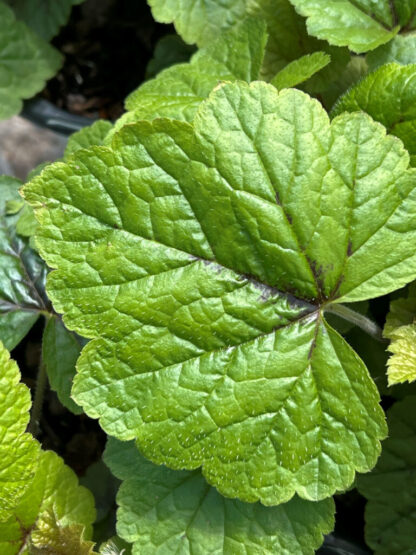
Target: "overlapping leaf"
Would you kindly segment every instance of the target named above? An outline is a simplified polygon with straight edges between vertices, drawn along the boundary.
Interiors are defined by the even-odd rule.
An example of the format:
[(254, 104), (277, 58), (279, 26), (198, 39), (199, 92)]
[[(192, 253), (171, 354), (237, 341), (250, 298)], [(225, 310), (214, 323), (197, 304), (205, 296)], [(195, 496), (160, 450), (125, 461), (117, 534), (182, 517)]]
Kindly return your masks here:
[(123, 443), (110, 438), (103, 458), (114, 474), (123, 481), (116, 499), (119, 506), (117, 527), (119, 535), (133, 545), (133, 554), (177, 553), (190, 554), (221, 553), (231, 555), (236, 553), (287, 554), (313, 554), (323, 541), (323, 535), (331, 531), (333, 526), (334, 505), (332, 499), (316, 502), (305, 501), (298, 498), (278, 507), (267, 508), (259, 504), (248, 504), (224, 498), (213, 488), (208, 485), (198, 471), (188, 472), (177, 472), (151, 463), (140, 455), (133, 442)]
[(44, 283), (46, 275), (46, 268), (43, 262), (30, 247), (28, 241), (18, 235), (15, 227), (20, 215), (6, 216), (6, 209), (8, 201), (22, 201), (17, 189), (22, 185), (19, 180), (1, 175), (0, 180), (0, 333), (0, 339), (8, 349), (14, 348), (27, 333), (36, 321), (40, 313), (46, 309), (47, 301), (44, 296)]
[(103, 145), (106, 137), (112, 128), (112, 124), (108, 121), (104, 120), (99, 120), (90, 125), (72, 134), (69, 138), (64, 154), (64, 158), (67, 158), (78, 150), (95, 145)]
[(414, 30), (416, 26), (416, 6), (414, 0), (382, 0), (375, 2), (371, 0), (290, 0), (300, 14), (307, 17), (307, 29), (310, 34), (338, 46), (347, 46), (356, 53), (366, 52), (390, 41), (400, 30), (405, 31)]
[(22, 100), (32, 96), (43, 88), (45, 81), (53, 76), (61, 64), (61, 56), (56, 50), (40, 38), (23, 23), (16, 20), (12, 11), (6, 4), (0, 1), (0, 119), (5, 119), (19, 112), (22, 105)]
[(16, 15), (17, 19), (23, 21), (38, 35), (47, 41), (53, 38), (58, 32), (61, 26), (67, 22), (73, 5), (82, 3), (82, 0), (5, 0), (12, 8)]
[(9, 355), (0, 342), (0, 522), (8, 519), (10, 513), (19, 502), (29, 485), (37, 468), (39, 446), (30, 434), (25, 432), (29, 419), (29, 411), (31, 403), (30, 392), (26, 386), (19, 383), (20, 375), (16, 364), (9, 359)]
[(376, 389), (360, 359), (322, 318), (322, 311), (332, 303), (357, 301), (390, 292), (416, 277), (415, 239), (416, 177), (401, 142), (364, 114), (345, 114), (330, 122), (320, 104), (297, 90), (281, 91), (263, 83), (234, 83), (219, 88), (202, 106), (192, 124), (164, 119), (127, 126), (114, 137), (113, 147), (79, 151), (69, 163), (53, 165), (26, 187), (26, 197), (35, 207), (41, 224), (37, 239), (42, 255), (55, 270), (49, 278), (49, 293), (58, 312), (64, 312), (67, 327), (94, 339), (82, 352), (73, 391), (74, 399), (111, 434), (123, 439), (136, 438), (144, 456), (175, 468), (203, 468), (204, 476), (225, 495), (272, 505), (289, 500), (296, 492), (306, 499), (321, 499), (351, 484), (355, 470), (366, 471), (374, 465), (386, 429)]
[(391, 302), (390, 311), (387, 317), (384, 330), (384, 334), (391, 342), (388, 349), (392, 354), (388, 363), (388, 378), (389, 386), (407, 381), (412, 382), (416, 379), (416, 284), (412, 284), (409, 289), (406, 298), (400, 298)]
[(358, 484), (359, 491), (368, 499), (365, 516), (366, 520), (366, 527), (365, 534), (368, 545), (373, 548), (377, 555), (392, 554), (410, 554), (414, 551), (415, 543), (416, 515), (416, 483), (414, 478), (416, 463), (416, 396), (409, 396), (404, 400), (395, 404), (388, 412), (389, 437), (383, 444), (383, 452), (375, 469), (368, 475), (359, 477)]
[(392, 40), (367, 54), (366, 59), (370, 69), (373, 70), (385, 64), (393, 62), (404, 65), (416, 63), (416, 34), (415, 32), (404, 35), (398, 35)]
[(400, 138), (411, 156), (412, 165), (416, 164), (416, 64), (404, 66), (392, 63), (381, 67), (361, 80), (359, 84), (349, 89), (347, 93), (339, 99), (333, 110), (333, 116), (346, 111), (352, 111), (361, 110), (366, 112), (386, 127), (388, 132)]
[(305, 81), (325, 67), (330, 63), (330, 56), (323, 52), (315, 52), (314, 54), (306, 55), (290, 63), (284, 68), (278, 72), (271, 82), (276, 88), (280, 89), (293, 87)]

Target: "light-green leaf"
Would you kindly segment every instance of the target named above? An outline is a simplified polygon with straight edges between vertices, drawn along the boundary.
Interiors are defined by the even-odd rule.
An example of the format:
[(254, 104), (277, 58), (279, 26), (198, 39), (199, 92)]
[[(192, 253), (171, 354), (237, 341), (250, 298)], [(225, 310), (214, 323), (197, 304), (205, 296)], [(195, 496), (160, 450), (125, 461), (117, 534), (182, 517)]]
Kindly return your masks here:
[(321, 315), (333, 303), (358, 301), (387, 293), (416, 278), (416, 176), (401, 142), (364, 114), (344, 114), (331, 122), (319, 103), (298, 90), (286, 89), (279, 94), (273, 86), (258, 82), (247, 85), (240, 82), (219, 87), (201, 107), (193, 123), (159, 119), (127, 126), (115, 135), (112, 148), (100, 147), (78, 152), (69, 163), (50, 166), (24, 190), (28, 201), (36, 207), (40, 225), (37, 242), (43, 257), (56, 270), (49, 277), (49, 294), (68, 327), (93, 340), (82, 351), (73, 390), (74, 399), (111, 434), (123, 439), (136, 438), (144, 456), (172, 467), (193, 469), (201, 465), (207, 480), (228, 496), (271, 504), (288, 501), (296, 492), (306, 499), (321, 499), (351, 485), (355, 471), (367, 471), (374, 465), (385, 430), (383, 413), (378, 406), (378, 392), (361, 361)]
[(0, 332), (0, 339), (8, 349), (14, 348), (26, 335), (38, 318), (39, 314), (46, 309), (47, 301), (44, 295), (44, 284), (46, 277), (46, 268), (43, 262), (31, 248), (27, 240), (18, 235), (16, 227), (19, 220), (20, 214), (6, 216), (8, 201), (21, 201), (18, 190), (22, 183), (17, 179), (5, 176), (0, 176)]
[(406, 298), (400, 298), (391, 302), (390, 307), (390, 311), (387, 317), (383, 335), (391, 341), (388, 349), (392, 354), (388, 363), (388, 384), (392, 385), (408, 381), (412, 382), (416, 380), (416, 284), (412, 284), (409, 288)]
[(416, 396), (409, 396), (404, 400), (395, 404), (388, 412), (389, 437), (383, 444), (383, 451), (377, 466), (370, 474), (359, 477), (357, 484), (360, 492), (368, 499), (365, 515), (366, 523), (365, 535), (368, 545), (374, 549), (376, 555), (413, 554), (415, 546), (416, 514), (416, 482), (414, 478), (416, 463)]
[(349, 89), (345, 95), (341, 97), (333, 108), (332, 115), (337, 115), (345, 111), (353, 111), (362, 110), (381, 123), (387, 128), (388, 132), (400, 138), (403, 142), (411, 157), (411, 164), (416, 166), (416, 64), (404, 66), (392, 63), (381, 67), (361, 80), (357, 85)]
[(28, 487), (37, 469), (39, 446), (30, 434), (25, 432), (29, 419), (29, 411), (31, 404), (30, 392), (26, 386), (20, 383), (20, 374), (16, 363), (9, 358), (9, 354), (0, 342), (0, 522), (8, 519), (11, 512), (18, 503)]
[(64, 155), (64, 159), (66, 159), (78, 150), (90, 147), (91, 146), (104, 144), (105, 138), (111, 130), (113, 126), (111, 122), (104, 120), (99, 120), (90, 125), (72, 134), (68, 140)]
[(13, 10), (19, 20), (23, 21), (38, 35), (47, 41), (51, 40), (58, 32), (61, 26), (67, 22), (73, 5), (82, 3), (84, 0), (6, 0)]
[(32, 96), (43, 88), (45, 81), (53, 76), (60, 66), (62, 61), (60, 53), (41, 39), (23, 23), (16, 20), (12, 10), (5, 4), (0, 1), (0, 120), (8, 118), (19, 112), (22, 105), (22, 100)]
[(315, 53), (304, 56), (290, 63), (277, 73), (277, 75), (270, 82), (278, 89), (294, 87), (299, 84), (307, 80), (330, 63), (330, 56), (324, 52), (315, 52)]
[(347, 46), (356, 53), (366, 52), (390, 41), (401, 28), (407, 31), (415, 28), (416, 22), (414, 0), (380, 0), (376, 2), (372, 0), (290, 0), (300, 14), (307, 17), (307, 29), (310, 34), (338, 46)]
[(103, 459), (116, 476), (123, 480), (116, 500), (119, 506), (117, 528), (119, 536), (133, 544), (133, 554), (176, 553), (202, 555), (208, 553), (219, 553), (230, 555), (237, 553), (312, 555), (323, 542), (323, 535), (330, 532), (333, 528), (334, 506), (332, 499), (316, 502), (305, 501), (296, 497), (286, 504), (268, 509), (259, 503), (248, 504), (222, 497), (216, 490), (207, 484), (199, 472), (177, 472), (162, 466), (156, 466), (140, 455), (133, 442), (122, 442), (109, 438)]

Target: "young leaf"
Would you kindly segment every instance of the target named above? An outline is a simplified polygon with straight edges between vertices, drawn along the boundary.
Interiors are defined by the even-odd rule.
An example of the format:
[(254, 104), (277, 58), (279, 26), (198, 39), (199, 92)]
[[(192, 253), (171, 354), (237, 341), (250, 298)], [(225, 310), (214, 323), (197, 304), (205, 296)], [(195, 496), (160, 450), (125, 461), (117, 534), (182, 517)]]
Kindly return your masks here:
[(149, 5), (151, 6), (153, 15), (156, 20), (162, 23), (174, 23), (176, 30), (181, 37), (189, 44), (196, 43), (200, 46), (206, 46), (217, 37), (219, 32), (226, 30), (233, 26), (244, 18), (246, 11), (246, 0), (204, 0), (200, 1), (192, 0), (148, 0)]
[(24, 21), (34, 32), (45, 40), (50, 41), (58, 32), (61, 26), (67, 22), (73, 5), (82, 3), (84, 0), (6, 0), (13, 10), (19, 20)]
[(344, 114), (331, 122), (319, 103), (294, 88), (278, 93), (274, 87), (260, 82), (249, 85), (240, 82), (220, 87), (203, 105), (192, 124), (162, 119), (126, 126), (114, 137), (113, 148), (99, 147), (78, 152), (68, 164), (53, 164), (25, 188), (25, 196), (36, 209), (40, 224), (37, 242), (43, 257), (56, 271), (49, 276), (49, 294), (68, 327), (93, 340), (82, 350), (72, 396), (110, 434), (122, 439), (136, 438), (144, 456), (175, 468), (193, 469), (201, 465), (206, 479), (226, 495), (271, 505), (289, 500), (296, 492), (306, 499), (321, 499), (352, 484), (355, 470), (367, 471), (374, 465), (386, 430), (377, 390), (361, 360), (324, 320), (321, 312), (340, 303), (362, 300), (390, 292), (416, 277), (416, 171), (408, 168), (409, 157), (398, 138), (387, 136), (383, 127), (364, 114)]
[(366, 52), (388, 42), (398, 33), (401, 28), (406, 31), (413, 30), (416, 26), (415, 10), (413, 0), (381, 0), (377, 2), (369, 0), (290, 0), (300, 15), (307, 17), (307, 29), (310, 34), (338, 46), (347, 46), (356, 53)]
[(8, 6), (0, 1), (0, 119), (6, 119), (19, 112), (22, 105), (22, 99), (29, 98), (42, 89), (46, 80), (53, 76), (60, 66), (62, 61), (59, 53), (35, 34), (23, 23), (16, 20), (12, 11)]
[(46, 268), (43, 262), (30, 247), (28, 241), (18, 235), (16, 228), (20, 214), (6, 216), (8, 202), (21, 200), (18, 190), (22, 183), (17, 179), (5, 176), (0, 176), (0, 315), (0, 339), (8, 349), (14, 348), (25, 336), (36, 321), (40, 313), (45, 310), (47, 301), (44, 296), (44, 284), (46, 277)]
[(82, 345), (73, 332), (68, 331), (58, 318), (54, 316), (49, 319), (43, 335), (42, 351), (43, 361), (45, 365), (51, 389), (57, 392), (58, 398), (65, 407), (75, 414), (82, 414), (82, 409), (70, 398), (72, 383), (75, 373), (75, 365), (80, 353)]
[(29, 485), (37, 468), (39, 445), (30, 434), (25, 432), (29, 419), (29, 411), (31, 403), (30, 392), (24, 384), (19, 383), (20, 379), (19, 371), (15, 362), (10, 360), (9, 354), (0, 342), (0, 490), (0, 522), (8, 519), (11, 512), (19, 502)]
[(406, 35), (398, 35), (391, 41), (368, 53), (366, 59), (370, 69), (373, 70), (387, 63), (395, 62), (404, 65), (416, 63), (416, 33), (411, 33)]
[(416, 515), (416, 483), (414, 479), (414, 471), (416, 464), (416, 396), (409, 396), (404, 400), (395, 404), (388, 412), (389, 437), (383, 444), (383, 452), (375, 468), (370, 474), (360, 476), (357, 483), (359, 490), (368, 500), (365, 516), (366, 520), (365, 534), (368, 545), (374, 549), (377, 555), (398, 553), (403, 554), (409, 554), (414, 551), (415, 543)]
[[(126, 99), (126, 108), (130, 111), (135, 111), (134, 120), (145, 119), (153, 119), (157, 117), (171, 117), (188, 121), (192, 120), (199, 105), (220, 81), (233, 81), (239, 79), (249, 82), (258, 78), (263, 57), (266, 39), (265, 24), (259, 21), (249, 19), (225, 34), (205, 48), (197, 52), (188, 63), (176, 65), (163, 71), (154, 79), (143, 84)], [(127, 115), (129, 119), (123, 118), (116, 125), (117, 129), (132, 118)]]
[(89, 539), (91, 535), (95, 513), (92, 495), (87, 489), (78, 485), (78, 481), (73, 471), (63, 463), (62, 459), (50, 451), (42, 451), (37, 471), (29, 487), (10, 515), (8, 520), (0, 524), (0, 544), (1, 552), (12, 555), (20, 553), (51, 553), (61, 555), (71, 555), (75, 553), (85, 555), (90, 554), (93, 546)]
[(330, 63), (330, 56), (324, 52), (315, 52), (315, 53), (304, 56), (290, 63), (280, 71), (277, 74), (270, 82), (278, 89), (294, 87), (299, 84), (307, 80)]
[(334, 505), (332, 499), (316, 502), (305, 501), (297, 497), (278, 507), (267, 508), (259, 503), (248, 504), (222, 497), (216, 490), (207, 484), (199, 472), (177, 472), (162, 466), (156, 466), (142, 457), (132, 442), (122, 442), (109, 438), (103, 459), (116, 476), (124, 480), (116, 497), (119, 506), (117, 527), (119, 536), (133, 544), (133, 554), (146, 553), (150, 555), (162, 552), (187, 554), (220, 553), (231, 555), (235, 553), (290, 554), (313, 554), (323, 541), (323, 535), (331, 531), (334, 523)]
[(392, 353), (388, 363), (388, 380), (389, 386), (407, 381), (412, 382), (416, 379), (416, 284), (412, 284), (409, 289), (408, 294), (406, 298), (400, 298), (391, 302), (390, 311), (387, 317), (384, 332), (385, 337), (391, 340), (388, 350)]
[(104, 141), (113, 126), (111, 122), (104, 120), (99, 120), (90, 125), (72, 134), (68, 140), (64, 155), (64, 159), (66, 159), (78, 150), (90, 147), (91, 146), (104, 144)]
[(361, 110), (366, 112), (376, 120), (380, 122), (387, 128), (388, 132), (400, 138), (411, 156), (411, 164), (416, 166), (416, 64), (404, 66), (392, 63), (381, 67), (361, 80), (357, 85), (348, 90), (346, 94), (342, 96), (333, 108), (332, 115), (337, 115), (345, 111), (354, 111)]

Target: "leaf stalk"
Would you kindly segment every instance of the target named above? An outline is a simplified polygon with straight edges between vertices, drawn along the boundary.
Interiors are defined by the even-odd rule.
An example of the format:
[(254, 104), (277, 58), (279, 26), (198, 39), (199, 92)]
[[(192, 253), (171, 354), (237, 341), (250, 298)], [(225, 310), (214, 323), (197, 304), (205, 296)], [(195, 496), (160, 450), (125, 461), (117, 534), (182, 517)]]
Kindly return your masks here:
[(386, 340), (383, 336), (382, 329), (378, 325), (378, 324), (366, 316), (353, 310), (350, 308), (342, 304), (333, 303), (325, 307), (324, 311), (334, 314), (351, 323), (361, 328), (365, 332), (379, 342), (386, 342)]

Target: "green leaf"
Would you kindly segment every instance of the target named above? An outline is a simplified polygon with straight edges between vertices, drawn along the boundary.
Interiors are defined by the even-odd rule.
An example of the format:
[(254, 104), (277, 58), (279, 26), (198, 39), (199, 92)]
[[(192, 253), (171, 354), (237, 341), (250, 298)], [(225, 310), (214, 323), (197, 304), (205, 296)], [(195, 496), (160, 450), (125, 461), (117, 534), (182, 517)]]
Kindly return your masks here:
[(149, 4), (152, 10), (153, 15), (156, 20), (162, 23), (174, 23), (176, 30), (181, 37), (189, 44), (196, 43), (200, 46), (207, 46), (213, 39), (217, 38), (219, 32), (226, 30), (230, 28), (243, 19), (246, 12), (246, 0), (223, 0), (220, 2), (217, 0), (149, 0)]
[(55, 271), (49, 275), (49, 295), (68, 328), (93, 339), (81, 352), (72, 396), (109, 434), (125, 440), (136, 438), (144, 456), (175, 468), (202, 468), (207, 480), (227, 496), (271, 504), (287, 501), (296, 493), (306, 499), (321, 499), (352, 484), (355, 471), (367, 471), (375, 464), (386, 429), (377, 390), (361, 360), (322, 318), (322, 312), (333, 303), (363, 300), (390, 292), (416, 277), (416, 171), (408, 168), (408, 155), (398, 138), (387, 136), (383, 127), (364, 114), (344, 114), (331, 122), (319, 103), (298, 90), (286, 89), (279, 94), (273, 86), (258, 82), (247, 85), (241, 82), (222, 86), (203, 104), (192, 125), (178, 121), (158, 119), (127, 126), (114, 136), (112, 149), (102, 146), (78, 152), (68, 164), (53, 164), (25, 188), (25, 197), (36, 208), (40, 226), (36, 240), (43, 257)]
[(368, 72), (368, 67), (365, 59), (360, 56), (353, 56), (343, 71), (342, 71), (327, 85), (325, 90), (320, 93), (320, 97), (321, 97), (325, 107), (329, 110), (332, 108), (341, 95), (345, 93), (350, 88), (357, 84), (360, 80), (364, 78)]
[(103, 459), (116, 476), (123, 480), (117, 498), (118, 508), (118, 535), (133, 545), (133, 553), (155, 554), (163, 552), (189, 554), (222, 553), (231, 555), (238, 553), (284, 554), (313, 554), (323, 541), (323, 535), (332, 531), (334, 520), (334, 505), (332, 499), (316, 502), (305, 501), (296, 497), (286, 504), (268, 509), (259, 503), (247, 504), (237, 500), (226, 499), (206, 483), (200, 472), (176, 472), (162, 466), (155, 466), (140, 455), (133, 442), (125, 443), (109, 438)]
[(411, 396), (394, 405), (388, 411), (389, 436), (383, 444), (383, 452), (376, 467), (370, 474), (360, 476), (357, 484), (360, 492), (368, 499), (365, 515), (366, 521), (365, 535), (368, 545), (374, 549), (377, 555), (392, 554), (404, 554), (409, 555), (414, 552), (415, 542), (416, 516), (416, 482), (414, 478), (416, 463), (416, 396)]
[(208, 47), (202, 49), (195, 54), (189, 63), (176, 65), (163, 71), (154, 79), (145, 83), (126, 98), (126, 108), (130, 111), (136, 111), (133, 117), (128, 115), (120, 120), (116, 125), (116, 130), (124, 124), (133, 120), (146, 119), (153, 119), (157, 117), (171, 117), (188, 121), (192, 120), (199, 105), (218, 84), (221, 80), (225, 81), (244, 80), (249, 82), (258, 78), (263, 57), (266, 39), (265, 23), (249, 19), (211, 43)]
[(72, 134), (68, 140), (64, 155), (64, 159), (66, 159), (78, 150), (90, 147), (91, 146), (104, 144), (104, 141), (113, 126), (111, 122), (104, 120), (98, 120), (91, 125), (83, 128), (79, 131)]
[(290, 0), (293, 5), (299, 13), (307, 18), (307, 28), (310, 35), (326, 40), (331, 44), (338, 46), (347, 46), (356, 53), (366, 52), (390, 41), (402, 27), (406, 31), (414, 28), (416, 23), (414, 0), (382, 0), (375, 2), (371, 0)]
[(398, 35), (391, 41), (368, 53), (366, 59), (370, 69), (373, 70), (387, 63), (395, 62), (404, 65), (416, 63), (416, 33), (410, 33), (405, 35)]
[(51, 389), (57, 392), (58, 398), (65, 407), (75, 414), (81, 414), (82, 410), (72, 399), (70, 396), (72, 384), (75, 373), (75, 365), (80, 353), (82, 344), (72, 331), (67, 330), (58, 317), (53, 316), (49, 320), (45, 328), (43, 336), (42, 350), (43, 360), (46, 367), (48, 377)]
[(73, 5), (82, 3), (82, 0), (6, 0), (13, 10), (18, 19), (25, 22), (34, 32), (45, 40), (50, 41), (58, 32), (61, 26), (65, 24), (69, 18), (71, 10)]
[(24, 384), (19, 383), (20, 379), (19, 371), (15, 362), (9, 359), (9, 354), (0, 342), (0, 476), (0, 523), (9, 518), (10, 513), (19, 502), (27, 489), (34, 475), (37, 468), (39, 445), (30, 434), (25, 432), (29, 419), (29, 411), (31, 404), (30, 392)]
[(311, 78), (305, 86), (305, 90), (312, 92), (320, 92), (326, 89), (328, 85), (334, 81), (348, 62), (350, 57), (347, 49), (335, 47), (308, 35), (304, 19), (298, 15), (288, 0), (249, 0), (247, 4), (247, 10), (250, 15), (266, 21), (269, 36), (260, 75), (264, 79), (268, 81), (272, 79), (278, 71), (282, 70), (287, 64), (300, 58), (305, 55), (319, 51), (323, 51), (330, 55), (332, 61), (327, 67)]
[[(38, 469), (32, 482), (6, 522), (0, 523), (0, 544), (1, 552), (7, 555), (37, 553), (70, 555), (74, 553), (87, 554), (91, 553), (92, 544), (88, 540), (91, 536), (91, 526), (95, 516), (93, 500), (91, 493), (83, 487), (78, 485), (77, 477), (69, 467), (65, 466), (61, 458), (51, 451), (43, 451), (40, 456)], [(79, 546), (80, 550), (74, 550), (74, 546)], [(64, 541), (69, 543), (67, 550)]]
[(412, 165), (416, 165), (416, 65), (404, 66), (392, 63), (378, 69), (366, 77), (339, 99), (332, 111), (332, 115), (337, 115), (345, 111), (353, 111), (362, 110), (381, 123), (387, 128), (388, 132), (400, 138), (409, 152)]
[(18, 190), (22, 183), (17, 179), (5, 176), (0, 176), (0, 332), (0, 339), (8, 349), (14, 348), (26, 335), (38, 318), (39, 314), (47, 309), (47, 301), (44, 295), (44, 285), (46, 277), (46, 267), (43, 262), (30, 247), (28, 241), (17, 234), (16, 226), (20, 217), (20, 213), (8, 216), (6, 214), (8, 201), (21, 200)]
[(187, 44), (176, 34), (169, 35), (164, 35), (158, 42), (155, 47), (152, 58), (149, 62), (146, 69), (146, 77), (147, 79), (155, 77), (159, 72), (175, 64), (188, 62), (191, 55), (195, 53), (195, 47)]
[(8, 6), (0, 1), (0, 120), (9, 118), (20, 111), (22, 104), (21, 99), (29, 98), (42, 89), (46, 80), (52, 77), (61, 65), (62, 60), (60, 54), (35, 34), (23, 23), (16, 20), (12, 11)]
[(294, 87), (299, 84), (307, 80), (330, 63), (330, 56), (324, 52), (315, 52), (315, 53), (304, 56), (288, 64), (285, 68), (278, 72), (276, 76), (270, 82), (278, 89)]
[(408, 295), (404, 298), (400, 298), (391, 302), (390, 307), (390, 311), (387, 317), (383, 335), (391, 341), (388, 349), (392, 355), (389, 360), (388, 365), (388, 380), (389, 386), (407, 381), (411, 382), (416, 380), (416, 284), (412, 284), (408, 291)]

